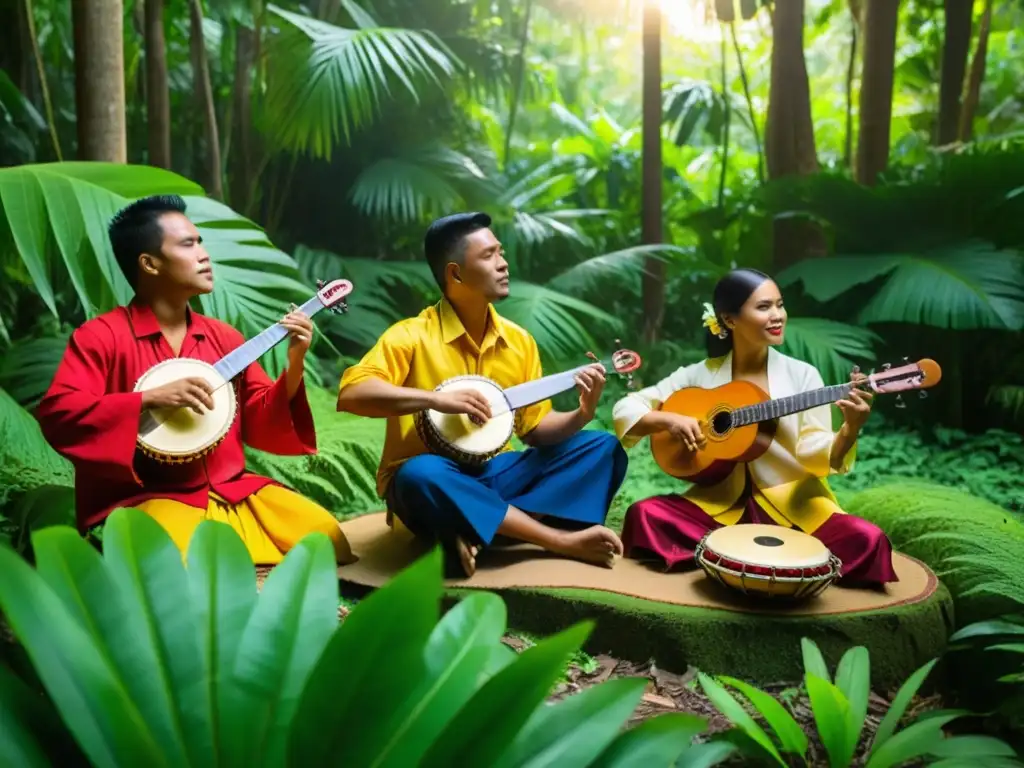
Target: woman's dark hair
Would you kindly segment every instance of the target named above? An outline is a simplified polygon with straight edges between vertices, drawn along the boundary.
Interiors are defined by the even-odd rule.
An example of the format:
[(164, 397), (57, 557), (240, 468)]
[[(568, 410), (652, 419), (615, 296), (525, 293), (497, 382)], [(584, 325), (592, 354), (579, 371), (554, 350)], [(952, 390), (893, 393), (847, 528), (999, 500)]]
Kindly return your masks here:
[[(722, 330), (728, 332), (723, 319), (724, 314), (736, 315), (752, 294), (767, 280), (772, 279), (766, 274), (754, 269), (744, 268), (733, 270), (719, 280), (714, 289), (712, 304)], [(727, 333), (726, 338), (720, 338), (706, 328), (705, 344), (708, 358), (722, 357), (732, 350), (732, 335)]]

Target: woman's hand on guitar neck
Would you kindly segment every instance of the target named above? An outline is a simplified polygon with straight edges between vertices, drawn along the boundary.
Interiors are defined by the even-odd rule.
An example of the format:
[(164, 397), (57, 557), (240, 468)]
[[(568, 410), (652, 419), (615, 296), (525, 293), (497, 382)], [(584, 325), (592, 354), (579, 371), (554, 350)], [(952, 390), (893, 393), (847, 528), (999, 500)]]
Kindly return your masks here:
[(149, 390), (145, 390), (142, 394), (142, 409), (172, 407), (189, 407), (198, 414), (202, 415), (202, 405), (211, 411), (214, 407), (212, 396), (213, 388), (205, 379), (197, 377), (190, 377), (177, 380)]
[(490, 403), (484, 395), (474, 390), (457, 390), (445, 392), (433, 393), (431, 408), (442, 413), (451, 414), (467, 414), (475, 424), (482, 424), (491, 418)]

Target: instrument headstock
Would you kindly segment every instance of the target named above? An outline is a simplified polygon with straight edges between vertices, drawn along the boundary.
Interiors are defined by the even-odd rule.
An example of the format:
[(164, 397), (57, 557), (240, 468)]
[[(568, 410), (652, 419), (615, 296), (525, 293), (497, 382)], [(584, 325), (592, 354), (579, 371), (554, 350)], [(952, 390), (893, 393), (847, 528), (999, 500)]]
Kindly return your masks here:
[(620, 375), (627, 375), (631, 374), (640, 368), (642, 363), (642, 359), (638, 353), (628, 349), (618, 349), (612, 355), (611, 361), (613, 370)]
[(891, 393), (917, 389), (922, 390), (933, 387), (941, 381), (941, 368), (935, 361), (928, 359), (921, 360), (894, 368), (889, 364), (883, 365), (880, 372), (873, 372), (867, 376), (870, 387), (877, 393)]
[(349, 280), (339, 279), (326, 283), (322, 280), (317, 280), (317, 297), (326, 309), (339, 314), (347, 312), (348, 308), (345, 298), (353, 291), (353, 285)]
[[(642, 359), (639, 354), (634, 351), (624, 348), (620, 348), (612, 353), (610, 361), (606, 364), (606, 368), (610, 366), (612, 372), (626, 377), (627, 381), (627, 387), (632, 388), (633, 384), (632, 374), (642, 366)], [(588, 352), (587, 356), (596, 362), (601, 362), (592, 352)], [(615, 343), (618, 345), (621, 341), (616, 338)]]

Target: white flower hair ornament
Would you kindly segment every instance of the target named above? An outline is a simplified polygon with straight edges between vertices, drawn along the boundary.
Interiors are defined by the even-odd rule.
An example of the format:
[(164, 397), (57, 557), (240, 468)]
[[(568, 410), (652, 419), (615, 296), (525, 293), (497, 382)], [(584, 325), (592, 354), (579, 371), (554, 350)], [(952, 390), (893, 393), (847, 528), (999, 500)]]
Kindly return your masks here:
[(703, 326), (709, 329), (710, 332), (721, 339), (725, 339), (728, 335), (728, 331), (721, 326), (716, 313), (713, 307), (710, 303), (704, 303), (704, 312), (702, 316)]

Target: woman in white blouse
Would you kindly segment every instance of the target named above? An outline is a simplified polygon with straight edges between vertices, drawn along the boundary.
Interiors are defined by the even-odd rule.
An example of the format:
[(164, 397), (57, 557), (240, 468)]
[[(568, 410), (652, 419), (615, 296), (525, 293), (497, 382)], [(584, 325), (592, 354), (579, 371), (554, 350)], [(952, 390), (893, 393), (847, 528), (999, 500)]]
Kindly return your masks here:
[[(870, 414), (871, 395), (854, 387), (847, 398), (836, 403), (845, 418), (839, 432), (833, 432), (829, 405), (780, 418), (770, 449), (754, 461), (727, 465), (716, 477), (704, 476), (685, 493), (656, 496), (635, 503), (627, 510), (622, 537), (626, 556), (656, 562), (669, 571), (693, 565), (696, 545), (709, 530), (739, 523), (764, 523), (796, 528), (820, 539), (843, 563), (841, 584), (877, 584), (898, 581), (892, 562), (892, 546), (884, 533), (874, 524), (841, 511), (825, 478), (832, 473), (844, 474), (853, 467), (857, 435)], [(630, 448), (644, 437), (661, 431), (674, 434), (688, 450), (699, 450), (706, 440), (696, 419), (657, 410), (676, 391), (689, 387), (713, 388), (734, 380), (747, 380), (757, 385), (775, 399), (825, 386), (816, 368), (772, 349), (783, 342), (787, 315), (778, 286), (770, 277), (756, 270), (738, 269), (723, 277), (715, 287), (713, 307), (705, 304), (707, 360), (680, 368), (657, 384), (622, 398), (613, 409), (616, 431), (625, 448)], [(863, 377), (855, 371), (852, 381)]]

